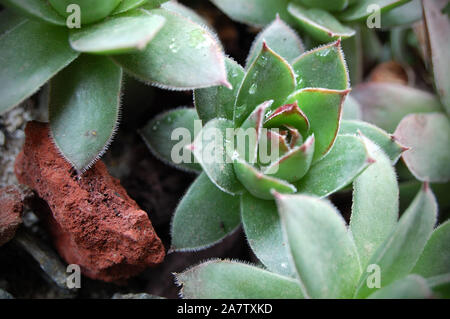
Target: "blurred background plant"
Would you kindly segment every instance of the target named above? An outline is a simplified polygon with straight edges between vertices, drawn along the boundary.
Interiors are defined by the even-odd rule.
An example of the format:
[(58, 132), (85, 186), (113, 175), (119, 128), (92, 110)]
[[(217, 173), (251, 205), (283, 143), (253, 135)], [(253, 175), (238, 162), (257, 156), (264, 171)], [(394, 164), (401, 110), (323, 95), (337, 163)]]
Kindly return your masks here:
[[(103, 154), (111, 142), (119, 121), (123, 71), (142, 81), (155, 86), (172, 90), (187, 90), (215, 85), (228, 85), (225, 70), (223, 49), (213, 34), (196, 22), (181, 15), (191, 14), (190, 10), (178, 3), (159, 0), (134, 0), (64, 1), (22, 0), (18, 1), (2, 0), (0, 3), (9, 8), (1, 12), (0, 63), (0, 113), (7, 111), (29, 97), (50, 80), (46, 101), (49, 109), (49, 121), (53, 139), (61, 153), (79, 173), (84, 172)], [(72, 17), (73, 4), (79, 6), (78, 25), (76, 16)]]

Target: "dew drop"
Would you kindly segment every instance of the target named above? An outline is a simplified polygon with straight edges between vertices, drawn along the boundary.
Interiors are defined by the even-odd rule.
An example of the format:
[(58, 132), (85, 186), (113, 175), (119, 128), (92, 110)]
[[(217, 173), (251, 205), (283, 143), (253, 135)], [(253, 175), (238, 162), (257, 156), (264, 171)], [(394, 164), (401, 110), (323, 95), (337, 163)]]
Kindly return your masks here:
[(260, 58), (259, 58), (257, 63), (258, 63), (259, 66), (264, 67), (267, 65), (267, 57), (265, 56), (260, 56)]
[(249, 94), (253, 95), (254, 94), (256, 93), (257, 89), (257, 84), (255, 83), (253, 83), (250, 88), (249, 90)]
[(173, 53), (177, 53), (178, 52), (180, 48), (176, 42), (176, 39), (174, 38), (172, 38), (170, 43), (169, 48)]
[(317, 56), (321, 58), (326, 58), (330, 56), (331, 50), (330, 48), (325, 48), (327, 49), (323, 49), (317, 52)]

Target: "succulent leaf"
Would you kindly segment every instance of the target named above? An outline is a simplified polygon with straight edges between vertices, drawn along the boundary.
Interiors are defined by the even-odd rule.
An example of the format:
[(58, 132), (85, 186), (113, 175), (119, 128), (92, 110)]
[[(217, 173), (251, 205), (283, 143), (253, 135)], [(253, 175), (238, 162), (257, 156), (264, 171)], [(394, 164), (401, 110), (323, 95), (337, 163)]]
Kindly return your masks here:
[(310, 122), (310, 134), (314, 132), (315, 138), (315, 151), (313, 163), (324, 157), (331, 149), (338, 133), (340, 117), (341, 117), (342, 105), (349, 90), (342, 91), (316, 88), (306, 88), (295, 92), (288, 97), (286, 103), (290, 104), (297, 103)]
[(409, 25), (421, 19), (422, 17), (422, 13), (421, 0), (413, 0), (402, 5), (384, 13), (380, 19), (381, 25), (383, 29), (387, 29), (399, 26)]
[(60, 26), (64, 26), (66, 23), (65, 19), (56, 12), (50, 5), (48, 1), (40, 0), (0, 0), (0, 3), (6, 7), (10, 8), (30, 18), (36, 19), (41, 22), (45, 22), (56, 25)]
[(232, 89), (222, 86), (217, 86), (194, 90), (194, 100), (195, 106), (201, 120), (205, 122), (205, 123), (215, 118), (224, 118), (233, 121), (235, 100), (245, 74), (244, 70), (240, 65), (230, 58), (228, 56), (225, 61), (228, 79), (232, 87)]
[(430, 299), (433, 295), (426, 280), (422, 277), (417, 275), (411, 274), (390, 284), (383, 288), (378, 290), (372, 294), (367, 298), (371, 299)]
[(70, 34), (69, 41), (73, 49), (80, 52), (100, 54), (118, 54), (136, 51), (143, 50), (162, 28), (166, 20), (161, 16), (152, 14), (143, 10), (135, 10), (119, 15), (114, 16), (96, 24), (87, 26), (80, 29), (74, 29)]
[(318, 41), (325, 43), (341, 38), (343, 39), (351, 37), (355, 34), (355, 30), (347, 26), (340, 23), (333, 15), (326, 11), (320, 9), (314, 8), (309, 9), (301, 6), (295, 3), (291, 2), (288, 7), (288, 11), (292, 15), (299, 26), (313, 38)]
[(313, 298), (347, 298), (352, 297), (361, 271), (355, 245), (347, 228), (344, 220), (336, 209), (328, 202), (322, 201), (317, 198), (303, 195), (289, 195), (275, 194), (276, 201), (285, 237), (289, 244), (290, 249), (305, 296)]
[(350, 229), (354, 238), (362, 268), (365, 269), (370, 258), (391, 233), (395, 227), (397, 223), (399, 207), (399, 191), (396, 174), (391, 161), (380, 147), (364, 137), (365, 142), (371, 157), (375, 162), (356, 178), (353, 184), (353, 201), (350, 225)]
[(449, 299), (450, 297), (450, 273), (445, 273), (447, 274), (440, 275), (433, 277), (427, 279), (427, 283), (429, 287), (433, 290), (435, 297)]
[(292, 194), (298, 190), (293, 185), (283, 180), (265, 175), (254, 167), (240, 158), (238, 157), (234, 159), (234, 170), (238, 179), (252, 195), (258, 198), (269, 200), (273, 199), (272, 190), (282, 193)]
[[(192, 108), (181, 108), (169, 111), (158, 116), (147, 123), (144, 128), (139, 131), (146, 144), (155, 156), (163, 161), (180, 169), (195, 172), (201, 172), (201, 167), (198, 163), (194, 163), (194, 156), (186, 148), (195, 136), (195, 121), (199, 119), (196, 111)], [(175, 163), (172, 155), (175, 145), (177, 145), (177, 150), (184, 153), (183, 155), (177, 154), (181, 157), (186, 156), (189, 160)], [(183, 152), (189, 152), (189, 156)], [(176, 129), (180, 130), (178, 135)], [(188, 136), (183, 135), (189, 132)]]
[(112, 58), (130, 74), (144, 81), (160, 87), (179, 90), (183, 90), (220, 85), (230, 86), (227, 80), (223, 53), (222, 49), (214, 36), (201, 26), (173, 12), (161, 8), (148, 11), (152, 14), (164, 17), (166, 21), (164, 26), (142, 52), (133, 54), (116, 55)]
[[(403, 178), (407, 179), (399, 184), (400, 192), (400, 211), (405, 210), (415, 197), (415, 196), (420, 189), (422, 185), (422, 183), (414, 178), (402, 161), (397, 166), (397, 173), (401, 179), (402, 170), (406, 170), (407, 176), (403, 177)], [(440, 211), (445, 211), (450, 208), (450, 198), (448, 195), (450, 192), (450, 182), (445, 183), (437, 183), (429, 184), (432, 190), (436, 197)]]
[(182, 273), (176, 275), (177, 282), (182, 288), (181, 293), (184, 298), (195, 299), (270, 299), (300, 299), (304, 297), (297, 281), (291, 278), (278, 275), (254, 266), (226, 260), (212, 260), (189, 269)]
[(172, 223), (171, 230), (172, 238), (171, 249), (177, 251), (196, 250), (208, 247), (218, 242), (237, 229), (240, 224), (240, 216), (239, 212), (240, 198), (237, 196), (232, 196), (219, 190), (210, 180), (206, 174), (202, 173), (191, 186), (177, 207)]
[(324, 88), (338, 90), (347, 90), (350, 86), (349, 77), (343, 53), (341, 47), (340, 40), (304, 53), (293, 62), (293, 67), (296, 77), (297, 84), (296, 89), (309, 88)]
[(357, 24), (352, 25), (356, 32), (355, 35), (342, 41), (342, 48), (344, 52), (346, 62), (348, 66), (349, 77), (353, 87), (362, 82), (364, 70), (363, 69), (364, 66), (363, 55), (362, 36), (360, 31), (361, 27)]
[(14, 28), (25, 22), (28, 19), (21, 15), (20, 15), (9, 9), (5, 9), (1, 11), (0, 12), (0, 37), (4, 35), (5, 33), (9, 32)]
[[(381, 271), (380, 275), (382, 279), (381, 283), (382, 287), (386, 286), (395, 281), (407, 275), (412, 269), (421, 255), (426, 243), (433, 231), (437, 215), (437, 207), (434, 195), (428, 186), (425, 184), (410, 206), (403, 214), (393, 232), (378, 249), (370, 259), (368, 264), (374, 264), (379, 266)], [(369, 288), (366, 281), (369, 273), (365, 272), (361, 278), (355, 296), (358, 298), (364, 298), (375, 292), (377, 288)]]
[(418, 274), (426, 278), (435, 277), (433, 276), (443, 275), (449, 272), (450, 268), (450, 221), (448, 220), (434, 230), (424, 249), (424, 250), (412, 271), (412, 273)]
[(217, 118), (212, 120), (206, 124), (197, 136), (190, 148), (198, 162), (200, 164), (207, 175), (216, 186), (223, 191), (232, 195), (238, 194), (243, 191), (243, 187), (236, 177), (233, 168), (233, 162), (230, 157), (233, 154), (228, 154), (227, 151), (230, 147), (230, 141), (234, 136), (227, 136), (227, 132), (230, 133), (230, 129), (234, 128), (233, 123), (229, 120)]
[(356, 1), (344, 11), (338, 14), (338, 18), (344, 21), (359, 21), (368, 17), (373, 12), (368, 9), (370, 5), (377, 5), (382, 13), (389, 11), (396, 7), (411, 1), (412, 0), (360, 0)]
[(390, 133), (394, 132), (397, 126), (403, 117), (411, 113), (419, 113), (438, 112), (442, 110), (442, 106), (436, 96), (427, 92), (400, 84), (394, 83), (384, 83), (368, 82), (370, 83), (360, 85), (353, 89), (352, 96), (359, 102), (362, 107), (363, 120), (374, 124)]
[(343, 135), (348, 134), (352, 134), (356, 135), (360, 132), (369, 139), (382, 149), (384, 153), (388, 156), (393, 164), (397, 162), (401, 155), (407, 148), (399, 143), (396, 138), (374, 125), (363, 121), (353, 120), (343, 120), (340, 125), (339, 134)]
[(257, 198), (245, 192), (241, 197), (241, 219), (248, 242), (252, 250), (258, 258), (270, 271), (286, 276), (295, 277), (296, 272), (291, 259), (288, 245), (283, 236), (280, 220), (275, 203), (275, 201), (268, 201)]
[(400, 123), (395, 131), (394, 135), (404, 146), (411, 148), (402, 155), (405, 163), (411, 172), (418, 180), (432, 182), (446, 182), (450, 180), (450, 121), (446, 115), (442, 113), (431, 113), (427, 114), (411, 114), (405, 117)]
[(122, 0), (96, 0), (95, 3), (91, 0), (48, 0), (51, 5), (60, 15), (64, 17), (68, 17), (71, 13), (67, 11), (68, 6), (72, 4), (76, 4), (80, 7), (81, 15), (81, 20), (82, 24), (87, 24), (95, 22), (105, 18), (115, 10)]
[(309, 121), (307, 117), (298, 106), (298, 103), (288, 104), (281, 106), (272, 112), (267, 118), (264, 123), (264, 127), (269, 128), (278, 128), (284, 126), (289, 126), (294, 128), (304, 136), (308, 133), (310, 126)]
[(369, 166), (371, 162), (365, 145), (359, 137), (347, 135), (339, 135), (336, 140), (335, 144), (329, 153), (323, 159), (312, 165), (307, 174), (300, 180), (294, 184), (297, 188), (299, 193), (303, 193), (323, 197), (327, 196), (351, 183), (355, 178)]
[(240, 128), (243, 132), (250, 130), (256, 134), (249, 134), (247, 139), (244, 141), (240, 141), (236, 139), (236, 143), (237, 147), (236, 150), (240, 157), (247, 162), (254, 164), (258, 157), (258, 146), (261, 134), (266, 110), (272, 103), (272, 101), (268, 101), (263, 103), (256, 108), (248, 117), (242, 124)]
[(428, 42), (432, 63), (434, 76), (438, 94), (440, 95), (442, 103), (445, 105), (448, 115), (450, 115), (450, 82), (449, 78), (450, 70), (450, 66), (449, 62), (450, 58), (450, 31), (450, 20), (449, 16), (442, 12), (441, 11), (449, 1), (443, 0), (435, 0), (433, 1), (422, 1), (424, 15), (424, 19), (428, 38)]
[(91, 56), (82, 56), (73, 63), (54, 77), (51, 81), (49, 104), (49, 115), (50, 127), (53, 140), (61, 153), (73, 166), (79, 172), (83, 172), (91, 166), (105, 151), (112, 139), (118, 123), (120, 106), (120, 96), (122, 77), (122, 70), (106, 58)]
[[(285, 136), (273, 130), (267, 130), (265, 134), (261, 134), (259, 143), (259, 147), (265, 149), (269, 150), (272, 152), (277, 152), (280, 158), (290, 150), (290, 146), (287, 141)], [(260, 159), (258, 162), (262, 165)], [(269, 156), (272, 154), (268, 154)]]
[(267, 46), (264, 42), (260, 53), (248, 70), (245, 76), (236, 99), (234, 120), (237, 127), (239, 127), (256, 107), (262, 103), (269, 100), (273, 100), (272, 109), (281, 105), (286, 97), (295, 89), (295, 83), (294, 74), (290, 65), (281, 57)]
[(145, 4), (148, 5), (146, 6), (152, 5), (155, 7), (159, 6), (165, 0), (121, 0), (120, 4), (116, 7), (112, 14), (120, 14), (139, 7)]
[[(15, 22), (8, 26), (12, 27), (0, 36), (0, 97), (0, 114), (15, 106), (34, 93), (54, 75), (74, 60), (79, 54), (71, 49), (67, 41), (67, 31), (63, 28), (56, 27), (51, 25), (27, 20), (15, 19)], [(42, 34), (48, 35), (43, 38)]]
[(211, 2), (232, 19), (236, 21), (261, 27), (273, 21), (278, 13), (284, 21), (290, 22), (292, 19), (286, 9), (289, 2), (289, 0), (248, 0), (244, 1), (226, 0), (211, 0)]
[(250, 67), (260, 52), (264, 42), (288, 62), (292, 62), (296, 58), (304, 52), (304, 47), (301, 40), (297, 34), (293, 29), (277, 16), (277, 18), (261, 32), (257, 36), (253, 43), (246, 61), (246, 70)]
[(313, 8), (319, 8), (324, 10), (333, 12), (334, 11), (340, 11), (344, 9), (348, 6), (349, 0), (298, 0), (302, 5)]
[(311, 165), (314, 152), (314, 135), (310, 135), (303, 145), (296, 147), (281, 157), (279, 160), (272, 163), (268, 166), (263, 169), (263, 173), (268, 176), (270, 176), (291, 182), (295, 182), (301, 179), (308, 171)]

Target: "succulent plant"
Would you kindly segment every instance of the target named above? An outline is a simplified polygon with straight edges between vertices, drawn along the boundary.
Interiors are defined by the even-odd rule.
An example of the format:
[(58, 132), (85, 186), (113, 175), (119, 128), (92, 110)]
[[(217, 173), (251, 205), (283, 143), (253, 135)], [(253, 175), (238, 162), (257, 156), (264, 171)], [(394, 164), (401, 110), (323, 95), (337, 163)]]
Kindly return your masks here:
[[(349, 83), (347, 71), (339, 41), (302, 53), (301, 42), (297, 35), (278, 17), (274, 22), (259, 35), (250, 52), (246, 69), (227, 57), (226, 62), (230, 82), (234, 88), (216, 87), (194, 90), (195, 109), (181, 108), (162, 114), (151, 120), (141, 132), (147, 144), (156, 156), (182, 169), (201, 172), (177, 207), (172, 224), (172, 250), (193, 250), (205, 248), (218, 242), (231, 233), (242, 223), (249, 243), (256, 255), (268, 269), (291, 275), (294, 270), (272, 252), (281, 247), (282, 236), (273, 191), (284, 194), (305, 194), (325, 197), (347, 186), (373, 162), (363, 138), (376, 142), (388, 155), (393, 164), (406, 149), (388, 134), (375, 126), (358, 120), (341, 120), (343, 104), (348, 104)], [(254, 133), (243, 144), (239, 144), (239, 134), (249, 129)], [(277, 154), (266, 162), (261, 158), (261, 154)], [(182, 158), (174, 161), (174, 155), (180, 154)]]
[[(365, 21), (370, 15), (379, 10), (383, 27), (389, 27), (406, 23), (417, 19), (417, 7), (420, 7), (420, 1), (416, 0), (377, 0), (275, 0), (250, 0), (246, 1), (224, 0), (211, 0), (215, 5), (233, 19), (240, 22), (252, 25), (263, 26), (271, 22), (274, 16), (278, 14), (286, 21), (299, 28), (315, 40), (324, 43), (339, 39), (343, 39), (354, 36), (357, 31), (350, 24)], [(405, 9), (414, 14), (404, 14)]]
[[(449, 118), (450, 110), (450, 83), (448, 75), (450, 71), (448, 64), (450, 57), (448, 46), (450, 39), (450, 22), (449, 15), (442, 11), (449, 1), (423, 1), (423, 12), (424, 26), (422, 30), (424, 34), (418, 47), (423, 46), (422, 56), (431, 73), (430, 82), (434, 82), (435, 92), (430, 92), (409, 85), (385, 82), (369, 82), (357, 85), (352, 93), (354, 98), (360, 103), (362, 120), (372, 123), (394, 135), (397, 140), (410, 149), (402, 155), (404, 162), (413, 176), (410, 177), (423, 182), (438, 183), (448, 183), (450, 179), (450, 150), (448, 146), (450, 142), (450, 122)], [(406, 43), (398, 43), (395, 50), (404, 51), (409, 49)], [(406, 66), (408, 61), (402, 58), (403, 54), (396, 54), (397, 59)]]
[(177, 283), (182, 286), (181, 295), (187, 298), (389, 298), (450, 298), (450, 222), (446, 221), (434, 230), (437, 214), (437, 206), (433, 193), (426, 182), (398, 221), (398, 196), (399, 192), (395, 171), (389, 158), (381, 148), (370, 141), (366, 140), (371, 155), (377, 161), (354, 180), (352, 215), (348, 227), (338, 211), (329, 201), (308, 195), (274, 193), (283, 240), (275, 244), (265, 245), (266, 254), (278, 255), (278, 259), (293, 269), (291, 274), (264, 267), (228, 260), (212, 260), (200, 264), (175, 275)]
[[(86, 0), (0, 0), (7, 9), (1, 12), (0, 44), (0, 113), (4, 112), (30, 96), (49, 80), (49, 118), (53, 139), (60, 151), (79, 173), (84, 171), (102, 154), (111, 141), (118, 122), (123, 71), (149, 84), (168, 89), (181, 90), (220, 85), (228, 85), (222, 49), (215, 36), (199, 23), (200, 17), (189, 9), (173, 1), (155, 0), (98, 0), (94, 2)], [(73, 25), (74, 4), (80, 8), (80, 26)]]
[[(210, 0), (233, 20), (260, 27), (269, 24), (277, 13), (293, 27), (300, 31), (308, 49), (315, 47), (319, 43), (325, 43), (342, 38), (343, 49), (346, 55), (351, 80), (353, 86), (361, 82), (363, 78), (365, 64), (375, 62), (382, 58), (386, 51), (377, 34), (381, 30), (393, 30), (393, 39), (404, 34), (403, 27), (419, 20), (422, 15), (421, 0), (335, 0), (249, 0), (245, 1), (225, 0)], [(398, 40), (393, 41), (395, 46)]]

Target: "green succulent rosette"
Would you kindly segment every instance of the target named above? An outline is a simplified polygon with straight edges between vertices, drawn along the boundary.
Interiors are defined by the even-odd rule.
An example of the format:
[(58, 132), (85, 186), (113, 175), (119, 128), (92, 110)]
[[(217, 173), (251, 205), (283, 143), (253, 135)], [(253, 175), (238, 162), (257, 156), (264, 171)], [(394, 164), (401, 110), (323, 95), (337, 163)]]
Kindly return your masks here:
[[(343, 109), (354, 106), (354, 102), (348, 95), (350, 91), (348, 74), (339, 40), (304, 53), (302, 43), (295, 32), (278, 17), (255, 40), (244, 68), (230, 58), (226, 59), (228, 79), (233, 88), (216, 87), (194, 90), (195, 109), (181, 108), (162, 114), (151, 120), (141, 132), (148, 146), (156, 156), (179, 168), (200, 173), (177, 207), (172, 224), (172, 250), (193, 250), (205, 248), (220, 241), (243, 224), (249, 244), (263, 264), (270, 265), (287, 273), (294, 271), (285, 262), (267, 253), (267, 245), (275, 247), (282, 242), (282, 231), (275, 204), (274, 192), (285, 194), (305, 194), (325, 197), (345, 187), (374, 162), (368, 151), (364, 136), (380, 145), (394, 164), (404, 149), (387, 133), (371, 124), (356, 120), (342, 120)], [(239, 132), (250, 130), (254, 135), (246, 139), (243, 148), (239, 147)], [(186, 161), (174, 160), (174, 154), (184, 153)], [(269, 154), (263, 159), (260, 154)]]

